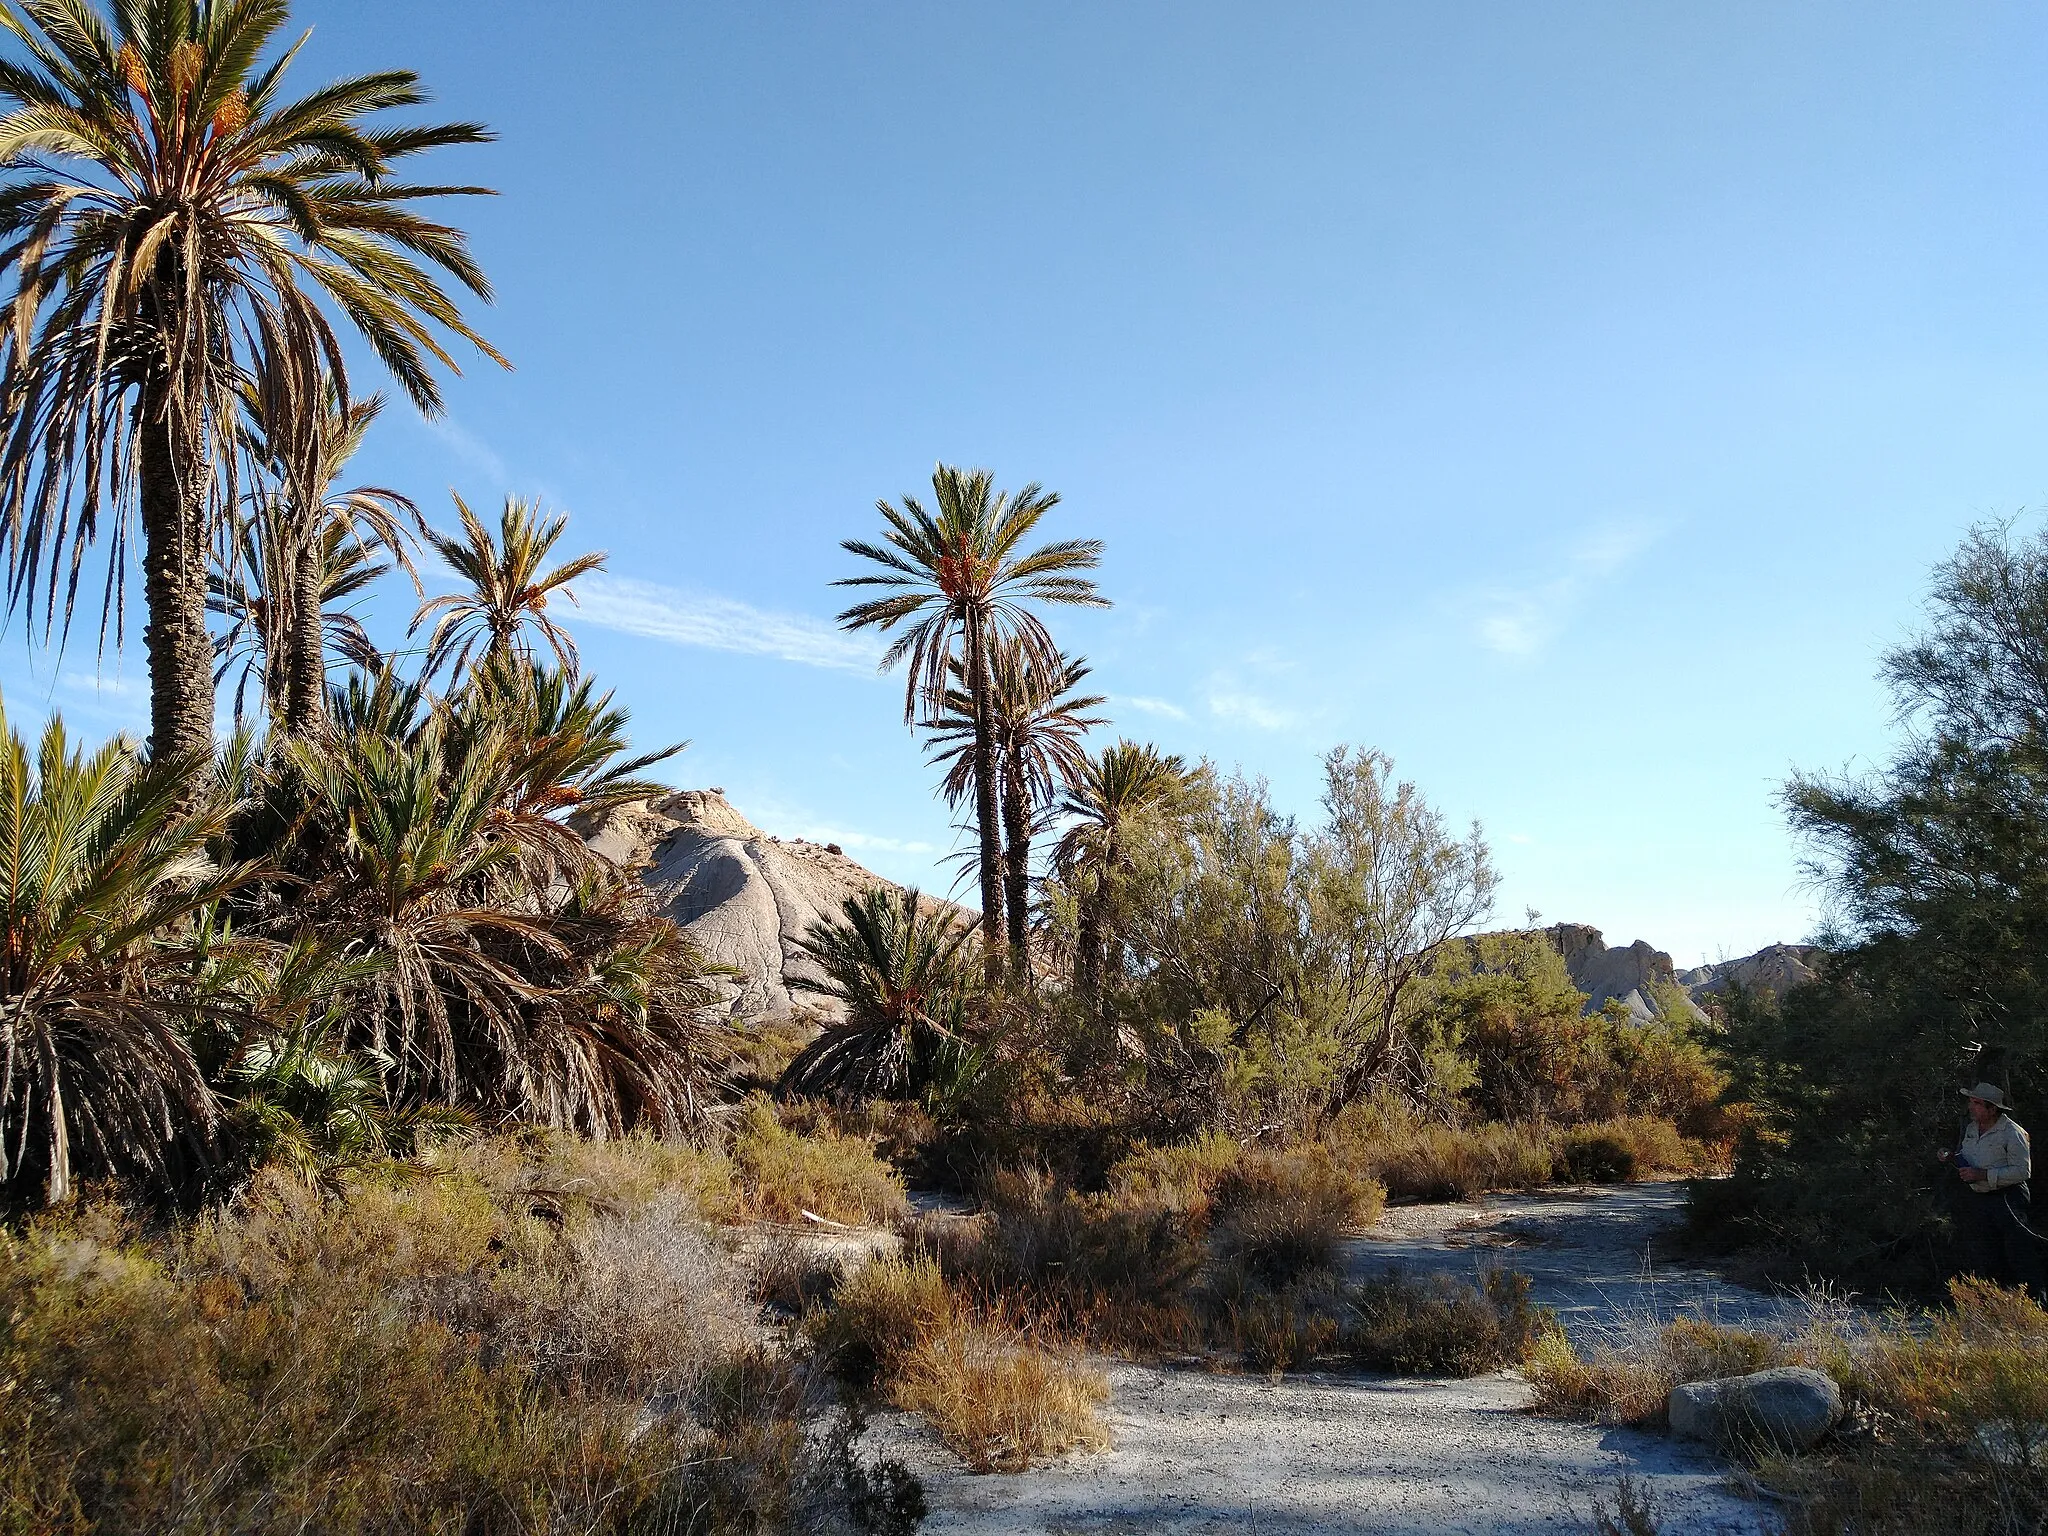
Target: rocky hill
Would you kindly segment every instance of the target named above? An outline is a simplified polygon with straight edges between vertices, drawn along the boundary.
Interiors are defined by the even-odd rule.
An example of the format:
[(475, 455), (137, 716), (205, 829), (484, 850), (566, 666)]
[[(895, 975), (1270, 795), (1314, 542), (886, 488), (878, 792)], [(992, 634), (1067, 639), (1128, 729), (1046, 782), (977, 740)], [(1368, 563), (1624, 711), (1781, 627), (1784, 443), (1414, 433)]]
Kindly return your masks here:
[(1733, 985), (1782, 993), (1816, 977), (1819, 953), (1814, 946), (1774, 944), (1750, 956), (1677, 972), (1670, 956), (1639, 939), (1625, 948), (1609, 948), (1599, 930), (1583, 924), (1559, 923), (1543, 931), (1562, 956), (1574, 984), (1588, 995), (1587, 1011), (1597, 1010), (1611, 1000), (1621, 1001), (1632, 1018), (1642, 1022), (1661, 1015), (1660, 998), (1674, 1000), (1697, 1017), (1705, 1017), (1693, 998), (1725, 991)]
[(799, 942), (812, 922), (839, 914), (846, 898), (889, 883), (844, 854), (838, 845), (775, 837), (758, 829), (728, 803), (720, 789), (678, 791), (655, 801), (634, 802), (613, 812), (586, 838), (594, 849), (626, 867), (640, 871), (671, 917), (690, 934), (708, 959), (738, 973), (719, 985), (733, 1017), (776, 1018), (804, 1011), (828, 1019), (838, 1011), (832, 1000), (794, 985), (820, 976)]

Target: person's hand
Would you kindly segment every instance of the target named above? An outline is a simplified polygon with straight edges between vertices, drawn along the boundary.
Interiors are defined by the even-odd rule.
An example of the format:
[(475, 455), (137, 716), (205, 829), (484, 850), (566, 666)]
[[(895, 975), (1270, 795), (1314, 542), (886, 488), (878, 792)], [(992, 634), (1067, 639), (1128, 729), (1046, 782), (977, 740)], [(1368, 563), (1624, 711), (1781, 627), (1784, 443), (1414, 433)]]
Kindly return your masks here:
[(1963, 1167), (1958, 1169), (1959, 1175), (1963, 1181), (1974, 1184), (1981, 1181), (1985, 1178), (1985, 1170), (1972, 1167)]

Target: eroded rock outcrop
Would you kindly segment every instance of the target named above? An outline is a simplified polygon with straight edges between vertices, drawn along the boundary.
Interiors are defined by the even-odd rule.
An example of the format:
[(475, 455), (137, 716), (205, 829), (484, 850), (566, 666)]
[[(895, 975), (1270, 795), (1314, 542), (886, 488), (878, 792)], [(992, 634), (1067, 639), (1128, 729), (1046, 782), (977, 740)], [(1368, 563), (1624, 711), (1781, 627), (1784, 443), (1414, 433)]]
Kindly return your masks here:
[(838, 916), (846, 898), (890, 883), (830, 845), (776, 837), (758, 829), (728, 803), (720, 789), (677, 791), (658, 800), (632, 803), (611, 813), (586, 839), (595, 850), (642, 875), (669, 915), (691, 935), (708, 960), (738, 973), (718, 983), (728, 1010), (735, 1018), (772, 1018), (804, 1013), (831, 1019), (839, 1010), (831, 1000), (798, 984), (822, 978), (799, 942), (815, 920)]
[(1587, 1011), (1596, 1011), (1611, 1001), (1619, 1001), (1632, 1019), (1642, 1022), (1659, 1017), (1667, 1001), (1683, 1007), (1700, 1019), (1706, 1017), (1687, 997), (1670, 956), (1639, 939), (1625, 948), (1609, 948), (1599, 930), (1583, 924), (1557, 923), (1544, 931), (1563, 959), (1574, 986), (1588, 995)]

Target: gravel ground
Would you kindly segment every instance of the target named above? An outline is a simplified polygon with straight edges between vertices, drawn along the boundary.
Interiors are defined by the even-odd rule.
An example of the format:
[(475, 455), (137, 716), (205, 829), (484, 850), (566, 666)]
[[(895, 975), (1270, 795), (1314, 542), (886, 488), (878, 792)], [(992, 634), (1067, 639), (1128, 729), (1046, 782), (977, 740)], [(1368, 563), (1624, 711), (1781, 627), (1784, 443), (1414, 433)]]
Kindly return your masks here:
[[(1012, 1533), (1409, 1532), (1531, 1533), (1587, 1531), (1594, 1503), (1627, 1474), (1652, 1495), (1666, 1536), (1768, 1532), (1769, 1513), (1726, 1490), (1723, 1463), (1694, 1447), (1654, 1435), (1540, 1418), (1527, 1412), (1528, 1389), (1512, 1374), (1456, 1382), (1302, 1372), (1280, 1380), (1102, 1361), (1110, 1381), (1112, 1449), (1011, 1476), (969, 1474), (912, 1419), (878, 1415), (873, 1448), (905, 1457), (927, 1484), (933, 1536), (1008, 1536)], [(1577, 1337), (1684, 1310), (1759, 1324), (1790, 1316), (1791, 1304), (1733, 1286), (1703, 1270), (1649, 1264), (1653, 1235), (1674, 1220), (1683, 1197), (1677, 1185), (1641, 1185), (1496, 1198), (1477, 1204), (1398, 1207), (1348, 1252), (1353, 1273), (1374, 1273), (1388, 1264), (1465, 1273), (1486, 1262), (1523, 1269)]]

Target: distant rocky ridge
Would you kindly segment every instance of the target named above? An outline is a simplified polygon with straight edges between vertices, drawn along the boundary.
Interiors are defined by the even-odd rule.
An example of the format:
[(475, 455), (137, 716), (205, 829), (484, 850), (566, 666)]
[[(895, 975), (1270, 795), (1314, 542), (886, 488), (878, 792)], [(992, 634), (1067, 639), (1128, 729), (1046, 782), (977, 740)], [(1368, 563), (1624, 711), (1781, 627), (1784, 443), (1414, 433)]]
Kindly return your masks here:
[(1753, 990), (1767, 989), (1781, 996), (1795, 986), (1816, 978), (1820, 952), (1813, 946), (1776, 943), (1750, 956), (1677, 971), (1669, 954), (1638, 940), (1625, 948), (1609, 948), (1599, 930), (1583, 924), (1558, 923), (1543, 931), (1563, 958), (1574, 985), (1588, 995), (1588, 1012), (1617, 1000), (1640, 1023), (1661, 1016), (1666, 998), (1684, 1007), (1696, 1018), (1706, 1017), (1693, 999), (1739, 986)]
[(800, 986), (823, 978), (799, 942), (815, 920), (838, 917), (847, 897), (892, 884), (845, 855), (840, 846), (772, 836), (752, 825), (715, 789), (678, 791), (652, 801), (633, 802), (610, 813), (586, 838), (592, 848), (642, 876), (668, 915), (687, 931), (709, 961), (738, 973), (717, 982), (725, 1009), (736, 1018), (777, 1018), (803, 1012), (829, 1019), (841, 1011), (835, 1001)]

